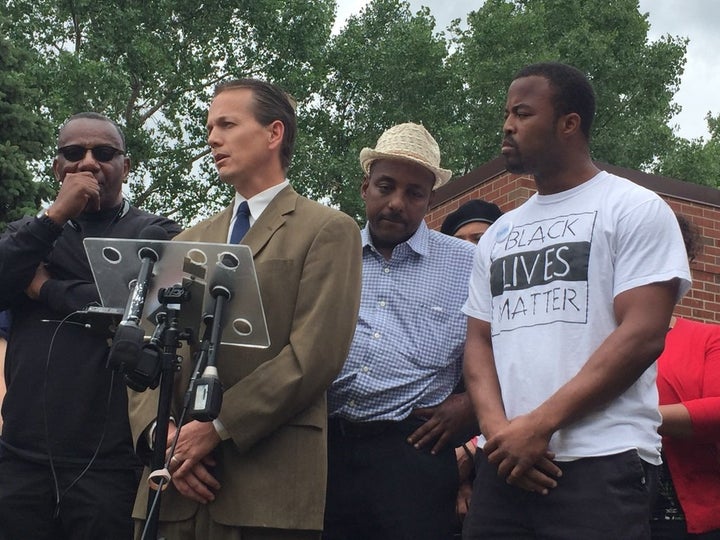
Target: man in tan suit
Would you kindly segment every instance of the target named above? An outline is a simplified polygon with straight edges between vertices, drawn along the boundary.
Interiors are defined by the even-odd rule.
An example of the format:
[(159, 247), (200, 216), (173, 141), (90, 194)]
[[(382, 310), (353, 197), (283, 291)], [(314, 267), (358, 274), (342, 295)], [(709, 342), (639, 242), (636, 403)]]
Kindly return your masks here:
[[(217, 368), (224, 389), (222, 408), (215, 422), (191, 421), (183, 425), (171, 464), (172, 484), (162, 495), (160, 534), (167, 538), (267, 540), (318, 539), (322, 528), (327, 473), (326, 442), (327, 413), (325, 391), (341, 368), (352, 340), (359, 304), (361, 277), (361, 252), (359, 228), (349, 216), (297, 195), (286, 179), (296, 131), (295, 112), (287, 95), (274, 85), (249, 78), (225, 83), (217, 88), (207, 118), (208, 139), (220, 178), (236, 188), (235, 204), (177, 237), (181, 241), (230, 242), (238, 208), (249, 208), (250, 228), (242, 242), (252, 249), (271, 342), (269, 349), (221, 347)], [(131, 394), (130, 411), (134, 437), (141, 447), (146, 441), (157, 412), (157, 393)], [(134, 515), (140, 521), (146, 516), (147, 484), (141, 485)], [(182, 370), (183, 389), (192, 369), (186, 357)], [(183, 397), (176, 390), (173, 412), (178, 415)], [(168, 444), (176, 429), (171, 423)], [(140, 534), (142, 521), (137, 522), (136, 535)]]

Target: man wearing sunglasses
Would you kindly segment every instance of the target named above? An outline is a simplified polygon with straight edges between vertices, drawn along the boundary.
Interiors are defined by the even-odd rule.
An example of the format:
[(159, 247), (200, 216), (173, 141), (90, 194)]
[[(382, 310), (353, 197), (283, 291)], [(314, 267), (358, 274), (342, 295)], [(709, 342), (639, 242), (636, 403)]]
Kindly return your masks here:
[(59, 130), (58, 149), (52, 168), (61, 186), (53, 203), (37, 217), (26, 217), (9, 225), (0, 240), (0, 310), (9, 309), (12, 317), (5, 368), (7, 391), (2, 410), (4, 424), (0, 441), (0, 538), (68, 539), (95, 538), (126, 540), (132, 536), (131, 509), (137, 485), (138, 463), (134, 455), (128, 421), (126, 389), (122, 376), (107, 367), (108, 339), (92, 333), (81, 324), (68, 322), (68, 315), (100, 301), (83, 245), (84, 237), (138, 238), (142, 230), (151, 225), (162, 226), (172, 237), (181, 230), (173, 221), (134, 208), (123, 197), (121, 189), (130, 168), (123, 133), (113, 121), (97, 113), (80, 113), (69, 118)]

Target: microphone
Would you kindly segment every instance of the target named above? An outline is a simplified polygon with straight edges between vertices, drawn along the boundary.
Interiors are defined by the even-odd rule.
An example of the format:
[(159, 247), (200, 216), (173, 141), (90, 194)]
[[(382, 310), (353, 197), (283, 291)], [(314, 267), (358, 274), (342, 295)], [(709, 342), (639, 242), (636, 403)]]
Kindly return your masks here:
[[(137, 279), (128, 299), (122, 319), (117, 327), (108, 358), (108, 366), (126, 372), (132, 372), (138, 362), (144, 340), (144, 331), (140, 324), (154, 265), (160, 258), (160, 253), (151, 247), (143, 246), (138, 249), (138, 256), (141, 260), (141, 264)], [(157, 225), (150, 225), (141, 230), (139, 240), (168, 240), (168, 235), (164, 228)]]
[(209, 341), (203, 340), (201, 355), (204, 351), (206, 364), (202, 375), (195, 383), (191, 399), (190, 416), (194, 419), (201, 422), (209, 422), (214, 420), (218, 417), (222, 405), (223, 389), (216, 364), (218, 351), (221, 343), (221, 336), (225, 306), (229, 303), (233, 295), (233, 283), (235, 279), (235, 273), (239, 265), (239, 261), (233, 254), (225, 254), (222, 259), (217, 263), (213, 279), (210, 285), (211, 296), (215, 302), (212, 314), (207, 316), (205, 321), (209, 328)]

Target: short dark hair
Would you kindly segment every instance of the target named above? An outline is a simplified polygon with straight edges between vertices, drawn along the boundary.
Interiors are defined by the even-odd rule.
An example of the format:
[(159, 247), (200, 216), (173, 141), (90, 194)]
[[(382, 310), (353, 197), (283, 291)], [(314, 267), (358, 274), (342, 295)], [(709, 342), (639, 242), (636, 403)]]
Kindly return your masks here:
[(102, 114), (95, 112), (87, 111), (74, 114), (67, 119), (61, 126), (58, 132), (58, 136), (67, 125), (74, 120), (85, 119), (97, 120), (107, 122), (113, 125), (117, 131), (122, 142), (122, 149), (124, 153), (127, 150), (125, 136), (120, 126), (108, 117)]
[(254, 117), (261, 125), (266, 126), (277, 120), (281, 121), (284, 126), (284, 132), (280, 155), (282, 167), (285, 171), (289, 168), (294, 148), (297, 130), (297, 122), (294, 104), (295, 100), (286, 92), (274, 84), (256, 79), (247, 78), (224, 81), (215, 87), (214, 96), (228, 90), (246, 88), (252, 91), (254, 104), (253, 113)]
[(556, 119), (563, 115), (576, 112), (581, 118), (580, 128), (585, 137), (589, 141), (596, 108), (596, 99), (594, 90), (585, 74), (573, 66), (557, 62), (542, 62), (528, 65), (519, 70), (512, 80), (532, 76), (538, 76), (546, 78), (555, 91), (553, 102)]
[(675, 215), (682, 234), (688, 259), (691, 262), (703, 252), (703, 242), (699, 227), (682, 214), (676, 213)]

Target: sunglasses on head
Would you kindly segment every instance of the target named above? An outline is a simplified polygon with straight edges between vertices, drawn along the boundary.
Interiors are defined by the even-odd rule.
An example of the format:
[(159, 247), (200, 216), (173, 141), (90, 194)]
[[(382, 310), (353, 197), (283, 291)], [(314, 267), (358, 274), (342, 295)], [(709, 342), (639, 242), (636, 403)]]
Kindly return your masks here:
[(58, 148), (57, 152), (70, 162), (76, 162), (82, 160), (85, 156), (88, 150), (90, 150), (95, 160), (99, 162), (109, 162), (117, 155), (123, 155), (124, 151), (115, 148), (107, 145), (101, 145), (89, 148), (79, 145), (70, 145)]

